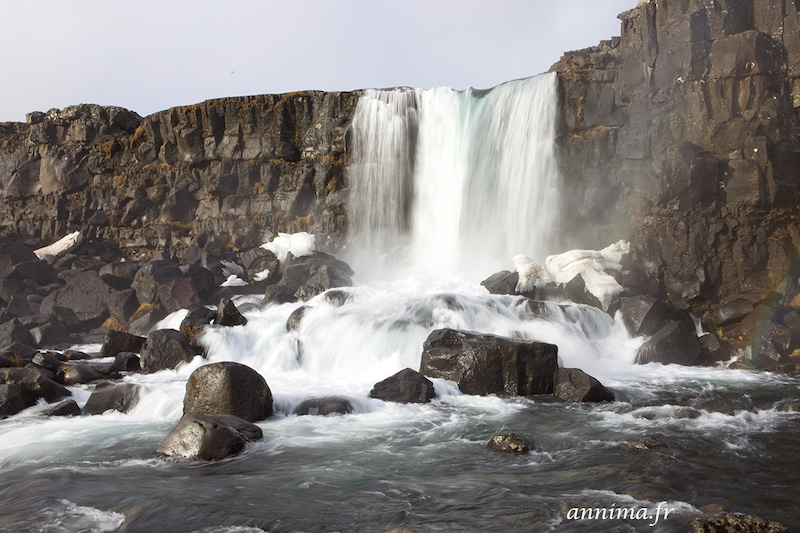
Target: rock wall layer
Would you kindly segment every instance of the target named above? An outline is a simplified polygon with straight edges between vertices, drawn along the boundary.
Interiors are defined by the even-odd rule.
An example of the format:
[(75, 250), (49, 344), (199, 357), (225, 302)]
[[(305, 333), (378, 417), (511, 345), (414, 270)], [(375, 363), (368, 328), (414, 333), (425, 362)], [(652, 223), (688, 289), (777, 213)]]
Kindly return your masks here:
[(121, 108), (82, 105), (44, 113), (31, 113), (26, 124), (0, 124), (0, 225), (5, 233), (18, 232), (48, 241), (80, 228), (88, 242), (101, 243), (128, 256), (148, 256), (167, 249), (178, 253), (192, 245), (202, 246), (209, 238), (236, 251), (255, 247), (278, 232), (307, 230), (316, 234), (322, 247), (337, 248), (345, 231), (344, 167), (346, 134), (357, 98), (355, 93), (304, 92), (300, 93), (219, 99), (160, 112), (144, 118)]

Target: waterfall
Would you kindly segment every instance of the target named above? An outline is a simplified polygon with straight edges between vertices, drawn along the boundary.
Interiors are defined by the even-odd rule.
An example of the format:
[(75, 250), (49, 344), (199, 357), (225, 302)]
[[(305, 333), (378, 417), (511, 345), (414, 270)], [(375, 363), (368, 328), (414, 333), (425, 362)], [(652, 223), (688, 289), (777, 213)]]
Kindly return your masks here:
[(393, 262), (404, 261), (416, 270), (441, 275), (458, 273), (484, 275), (492, 269), (507, 267), (511, 257), (521, 252), (541, 260), (553, 250), (559, 214), (558, 169), (555, 147), (557, 104), (556, 75), (548, 74), (510, 82), (486, 91), (453, 89), (366, 91), (358, 102), (353, 123), (354, 142), (353, 159), (349, 169), (351, 238), (355, 249), (366, 249), (372, 257), (389, 256)]

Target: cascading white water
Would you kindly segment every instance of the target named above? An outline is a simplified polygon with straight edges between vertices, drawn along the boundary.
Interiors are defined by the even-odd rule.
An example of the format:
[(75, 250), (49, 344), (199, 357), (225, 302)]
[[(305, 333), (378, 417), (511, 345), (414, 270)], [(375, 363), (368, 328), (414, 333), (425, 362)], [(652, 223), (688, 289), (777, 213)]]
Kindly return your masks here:
[(509, 82), (487, 91), (470, 90), (459, 92), (451, 89), (367, 91), (359, 101), (354, 120), (354, 156), (349, 172), (352, 235), (355, 248), (365, 247), (381, 256), (407, 244), (404, 256), (417, 271), (441, 275), (460, 273), (480, 276), (505, 265), (512, 256), (522, 252), (541, 259), (552, 250), (558, 225), (559, 183), (555, 145), (557, 102), (556, 77), (551, 73), (532, 78)]

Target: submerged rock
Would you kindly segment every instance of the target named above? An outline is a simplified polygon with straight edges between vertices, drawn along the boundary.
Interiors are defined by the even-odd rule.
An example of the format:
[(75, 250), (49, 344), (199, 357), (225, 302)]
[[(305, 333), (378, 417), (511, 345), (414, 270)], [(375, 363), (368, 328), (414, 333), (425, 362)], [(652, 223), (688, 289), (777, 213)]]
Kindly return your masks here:
[(720, 516), (708, 518), (697, 518), (692, 521), (691, 526), (691, 533), (789, 533), (789, 529), (780, 523), (766, 520), (754, 515), (727, 513)]
[(553, 394), (553, 377), (558, 365), (557, 346), (541, 342), (512, 339), (493, 335), (459, 331), (451, 329), (440, 329), (431, 333), (423, 345), (421, 371), (424, 375), (456, 382), (462, 392), (469, 394), (484, 395), (495, 393), (499, 394), (520, 395)]
[(387, 401), (402, 403), (427, 403), (436, 396), (435, 390), (432, 382), (420, 373), (409, 368), (406, 368), (391, 376), (375, 384), (370, 393), (370, 397)]
[(487, 449), (498, 452), (503, 452), (517, 454), (528, 454), (531, 446), (528, 440), (514, 433), (504, 433), (495, 436), (490, 439), (486, 446)]
[(295, 330), (299, 327), (303, 317), (305, 313), (309, 308), (308, 306), (301, 306), (294, 310), (287, 319), (286, 323), (286, 327), (287, 331), (291, 331)]
[(349, 399), (343, 397), (331, 396), (318, 398), (310, 398), (302, 401), (293, 411), (293, 413), (301, 416), (308, 415), (312, 415), (325, 416), (335, 414), (350, 414), (353, 410), (353, 406)]
[(95, 388), (84, 407), (86, 414), (92, 415), (101, 414), (109, 410), (114, 410), (125, 413), (135, 406), (139, 399), (139, 386), (132, 384), (121, 384), (101, 383)]
[(599, 402), (614, 401), (614, 394), (600, 383), (597, 379), (576, 368), (559, 368), (554, 375), (554, 388), (553, 395), (563, 400), (575, 402)]
[(217, 461), (238, 453), (244, 449), (245, 443), (263, 438), (262, 430), (256, 425), (231, 415), (205, 415), (192, 412), (184, 415), (174, 429), (168, 435), (157, 449), (157, 453), (171, 457), (209, 461)]
[(221, 362), (203, 366), (194, 371), (187, 382), (184, 400), (184, 413), (194, 412), (206, 415), (232, 415), (250, 422), (262, 421), (273, 414), (273, 400), (271, 391), (267, 383), (259, 373), (245, 365), (233, 362)]
[(194, 354), (186, 337), (177, 330), (167, 329), (150, 332), (141, 350), (140, 359), (142, 370), (146, 373), (151, 373), (166, 369), (173, 369), (183, 362), (188, 362), (193, 359)]
[(68, 399), (53, 405), (39, 412), (39, 415), (46, 416), (79, 416), (81, 413), (81, 409), (75, 401), (76, 400)]

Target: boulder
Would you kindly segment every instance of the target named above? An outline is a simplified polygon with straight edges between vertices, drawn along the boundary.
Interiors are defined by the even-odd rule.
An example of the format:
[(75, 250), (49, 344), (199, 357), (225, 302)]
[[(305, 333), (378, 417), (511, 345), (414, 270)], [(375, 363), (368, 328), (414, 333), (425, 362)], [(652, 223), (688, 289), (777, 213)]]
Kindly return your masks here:
[(274, 253), (262, 247), (257, 247), (240, 254), (242, 264), (249, 280), (263, 282), (268, 285), (276, 283), (280, 280), (281, 272), (279, 260)]
[(89, 415), (101, 414), (109, 410), (114, 410), (125, 413), (135, 406), (139, 399), (139, 386), (127, 383), (123, 384), (101, 383), (96, 386), (89, 399), (84, 407), (84, 412)]
[(27, 403), (23, 397), (22, 390), (16, 384), (0, 384), (0, 420), (16, 414), (32, 404)]
[(84, 384), (99, 380), (104, 377), (86, 364), (76, 364), (65, 366), (61, 374), (61, 381), (64, 385), (68, 385)]
[(35, 341), (30, 332), (19, 320), (15, 318), (0, 325), (0, 342), (3, 345), (19, 342), (26, 345), (31, 346), (35, 344)]
[(141, 350), (140, 357), (140, 362), (143, 372), (151, 373), (167, 369), (173, 369), (182, 363), (191, 361), (195, 355), (186, 337), (177, 330), (165, 329), (151, 332), (147, 337), (146, 341)]
[(104, 342), (99, 357), (104, 358), (109, 357), (113, 357), (122, 352), (132, 352), (136, 353), (140, 352), (146, 342), (146, 338), (123, 331), (110, 329), (105, 333)]
[(479, 395), (495, 394), (521, 395), (553, 394), (553, 376), (558, 366), (557, 346), (542, 342), (512, 339), (493, 335), (459, 331), (451, 329), (440, 329), (431, 333), (423, 345), (421, 371), (424, 375), (456, 382), (463, 393)]
[(233, 302), (229, 299), (224, 299), (219, 303), (214, 323), (223, 326), (233, 326), (246, 325), (248, 321), (239, 311)]
[(691, 523), (691, 533), (788, 533), (789, 529), (785, 526), (777, 522), (769, 521), (753, 515), (726, 513), (719, 516), (711, 517), (699, 517), (694, 519)]
[(54, 355), (50, 353), (40, 353), (35, 355), (32, 360), (33, 364), (43, 367), (53, 372), (58, 372), (61, 368), (64, 362)]
[(28, 404), (32, 404), (40, 398), (44, 398), (48, 403), (54, 401), (56, 398), (70, 396), (71, 394), (69, 390), (52, 380), (45, 377), (39, 372), (31, 368), (8, 368), (0, 369), (0, 384), (6, 384), (15, 385), (20, 388), (23, 400)]
[(39, 312), (46, 315), (54, 311), (54, 307), (65, 307), (72, 310), (83, 326), (88, 327), (96, 327), (103, 323), (109, 316), (108, 300), (115, 291), (103, 281), (95, 271), (91, 270), (78, 273), (70, 278), (64, 286), (54, 291), (43, 299)]
[(297, 301), (295, 295), (296, 289), (286, 285), (278, 283), (279, 284), (269, 285), (265, 291), (265, 303), (272, 303), (277, 304), (292, 303)]
[(502, 271), (491, 275), (490, 277), (482, 281), (481, 285), (485, 287), (491, 294), (507, 294), (511, 295), (516, 294), (516, 288), (519, 281), (519, 274), (515, 271)]
[(706, 363), (711, 364), (722, 361), (728, 361), (733, 357), (734, 351), (730, 343), (721, 339), (716, 335), (712, 333), (706, 333), (698, 338), (701, 345), (703, 354), (701, 359)]
[(563, 289), (565, 297), (573, 302), (588, 305), (602, 310), (606, 310), (603, 305), (597, 297), (587, 290), (585, 282), (581, 274), (577, 274), (572, 280), (565, 284)]
[(139, 303), (134, 289), (125, 289), (113, 293), (109, 296), (107, 301), (109, 309), (110, 315), (122, 323), (127, 323), (136, 312), (139, 307)]
[(406, 368), (391, 376), (375, 384), (370, 393), (370, 397), (387, 401), (402, 403), (427, 403), (436, 396), (435, 390), (432, 382), (420, 373), (409, 368)]
[(70, 331), (66, 326), (57, 323), (55, 324), (46, 324), (34, 328), (30, 330), (34, 345), (40, 347), (50, 347), (70, 342)]
[(751, 301), (739, 295), (735, 295), (725, 299), (716, 306), (712, 314), (713, 325), (716, 327), (722, 327), (740, 321), (754, 310), (754, 305)]
[(1, 349), (0, 350), (0, 355), (10, 363), (13, 367), (23, 367), (32, 361), (33, 357), (39, 353), (36, 349), (23, 343), (18, 341), (14, 341), (9, 345)]
[(191, 412), (184, 415), (176, 426), (158, 447), (158, 453), (169, 457), (209, 461), (216, 461), (241, 452), (247, 442), (263, 438), (262, 430), (256, 425), (231, 415), (205, 415)]
[(493, 437), (488, 441), (486, 448), (492, 451), (519, 454), (527, 454), (530, 450), (530, 444), (528, 440), (514, 433), (503, 433)]
[(180, 331), (187, 339), (192, 346), (197, 346), (198, 337), (203, 330), (211, 323), (215, 316), (214, 312), (201, 305), (198, 305), (191, 308), (182, 322), (180, 326)]
[(553, 395), (564, 400), (574, 402), (597, 402), (614, 401), (614, 394), (608, 389), (603, 386), (598, 380), (579, 369), (575, 368), (559, 368), (554, 375), (554, 386)]
[(52, 405), (41, 411), (37, 414), (44, 416), (78, 416), (81, 414), (81, 410), (75, 400), (69, 399)]
[(168, 313), (172, 313), (181, 309), (187, 309), (195, 305), (200, 303), (200, 296), (189, 279), (185, 278), (180, 278), (167, 281), (160, 285), (158, 289), (158, 296), (159, 300)]
[(335, 396), (328, 396), (319, 398), (310, 398), (302, 401), (293, 411), (293, 413), (301, 416), (308, 415), (314, 415), (323, 416), (339, 414), (350, 414), (353, 410), (352, 403), (347, 398)]
[(113, 370), (120, 372), (120, 371), (135, 372), (141, 371), (140, 357), (137, 354), (129, 352), (121, 352), (116, 355), (115, 360), (112, 366)]
[(668, 311), (666, 305), (661, 301), (645, 295), (639, 295), (623, 300), (620, 308), (622, 315), (623, 322), (631, 336), (654, 335), (663, 324), (668, 317)]
[(271, 390), (262, 376), (250, 367), (234, 362), (220, 362), (203, 366), (194, 371), (187, 382), (184, 400), (184, 413), (194, 412), (206, 415), (232, 415), (251, 422), (267, 419), (273, 413), (273, 402)]
[(148, 303), (153, 304), (159, 302), (159, 292), (162, 286), (167, 282), (185, 278), (178, 265), (171, 261), (167, 260), (157, 260), (146, 263), (136, 272), (131, 287), (135, 290), (138, 301), (142, 304)]
[(662, 327), (638, 349), (635, 362), (639, 364), (646, 364), (652, 362), (667, 364), (695, 365), (702, 361), (702, 346), (694, 331), (688, 328), (685, 322), (672, 320)]

